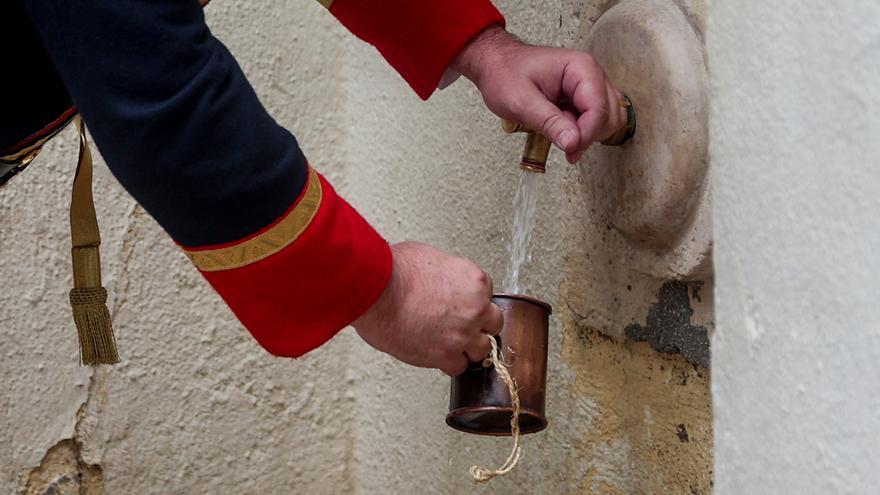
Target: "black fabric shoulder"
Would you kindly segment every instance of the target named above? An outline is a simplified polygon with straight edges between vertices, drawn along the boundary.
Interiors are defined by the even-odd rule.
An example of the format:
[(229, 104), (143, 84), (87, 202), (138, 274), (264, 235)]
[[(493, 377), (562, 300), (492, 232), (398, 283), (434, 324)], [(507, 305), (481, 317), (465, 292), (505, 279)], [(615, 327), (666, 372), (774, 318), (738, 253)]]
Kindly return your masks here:
[(4, 20), (0, 35), (0, 59), (3, 69), (4, 79), (0, 93), (0, 156), (8, 154), (29, 146), (31, 142), (51, 133), (54, 126), (64, 125), (67, 119), (61, 119), (73, 106), (72, 100), (23, 7), (19, 0), (8, 0), (0, 3), (0, 19)]

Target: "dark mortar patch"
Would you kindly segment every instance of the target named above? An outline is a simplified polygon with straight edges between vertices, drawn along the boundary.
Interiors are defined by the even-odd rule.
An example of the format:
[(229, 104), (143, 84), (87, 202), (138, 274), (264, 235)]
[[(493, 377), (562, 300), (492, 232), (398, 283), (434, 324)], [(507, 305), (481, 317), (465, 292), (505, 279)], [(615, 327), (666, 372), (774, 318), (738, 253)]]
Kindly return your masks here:
[(676, 434), (681, 442), (685, 443), (689, 443), (689, 436), (686, 428), (684, 424), (679, 424), (676, 428)]
[(689, 284), (677, 281), (668, 281), (663, 284), (658, 293), (658, 301), (649, 309), (645, 325), (631, 324), (625, 328), (625, 336), (631, 340), (648, 342), (655, 351), (666, 353), (678, 353), (691, 363), (708, 368), (710, 364), (710, 351), (708, 333), (705, 327), (691, 325), (691, 318), (693, 313), (688, 292)]
[(701, 294), (701, 290), (703, 286), (704, 282), (700, 281), (695, 281), (689, 283), (690, 288), (693, 299), (699, 302), (702, 302)]

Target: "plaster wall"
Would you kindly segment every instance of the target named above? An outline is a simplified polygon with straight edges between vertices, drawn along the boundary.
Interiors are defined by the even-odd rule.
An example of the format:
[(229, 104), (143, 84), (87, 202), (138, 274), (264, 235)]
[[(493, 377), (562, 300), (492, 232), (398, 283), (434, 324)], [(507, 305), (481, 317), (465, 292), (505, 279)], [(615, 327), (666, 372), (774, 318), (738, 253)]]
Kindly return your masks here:
[(878, 162), (880, 137), (880, 5), (876, 1), (826, 2), (712, 2), (707, 33), (713, 98), (712, 103), (710, 153), (714, 167), (716, 302), (717, 330), (713, 343), (713, 392), (716, 440), (716, 489), (718, 494), (763, 493), (835, 494), (877, 493), (880, 458), (880, 373), (880, 316), (878, 275), (880, 271), (880, 210)]
[[(348, 329), (318, 352), (297, 361), (274, 359), (259, 349), (157, 225), (127, 197), (100, 162), (97, 166), (97, 200), (104, 241), (105, 275), (123, 359), (120, 366), (94, 372), (76, 365), (75, 337), (65, 302), (69, 283), (66, 201), (75, 152), (71, 133), (52, 142), (39, 161), (0, 194), (0, 256), (20, 262), (0, 264), (4, 290), (0, 295), (0, 395), (5, 415), (0, 432), (0, 491), (112, 493), (418, 493), (495, 492), (539, 494), (614, 493), (708, 493), (713, 479), (709, 369), (681, 354), (659, 353), (649, 340), (654, 315), (684, 315), (665, 328), (712, 334), (712, 275), (678, 281), (637, 270), (639, 256), (599, 212), (599, 175), (588, 157), (574, 168), (554, 151), (541, 186), (533, 259), (524, 270), (526, 291), (552, 304), (548, 412), (550, 428), (525, 440), (525, 457), (511, 475), (475, 488), (466, 472), (471, 463), (500, 464), (507, 455), (509, 440), (462, 435), (445, 426), (449, 379), (438, 372), (408, 368), (369, 348)], [(315, 1), (223, 1), (208, 7), (209, 23), (239, 60), (270, 112), (297, 135), (309, 158), (390, 241), (421, 240), (474, 260), (501, 280), (523, 136), (505, 136), (472, 87), (463, 80), (422, 103), (371, 48), (351, 38)], [(567, 0), (559, 3), (498, 1), (511, 30), (529, 42), (573, 46), (579, 34), (616, 2)], [(703, 2), (684, 0), (677, 3), (702, 36)]]

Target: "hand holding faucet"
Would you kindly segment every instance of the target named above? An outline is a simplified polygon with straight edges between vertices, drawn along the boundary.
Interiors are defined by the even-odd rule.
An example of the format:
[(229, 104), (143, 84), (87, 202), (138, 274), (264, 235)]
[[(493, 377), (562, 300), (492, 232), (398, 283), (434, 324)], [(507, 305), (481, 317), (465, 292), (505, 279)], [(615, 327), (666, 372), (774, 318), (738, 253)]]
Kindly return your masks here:
[(613, 86), (602, 68), (590, 54), (569, 49), (533, 46), (523, 43), (496, 25), (485, 30), (474, 38), (452, 63), (451, 67), (472, 81), (480, 91), (488, 108), (501, 118), (520, 122), (548, 137), (558, 147), (565, 151), (568, 162), (576, 163), (591, 143), (605, 141), (627, 124), (628, 110), (623, 94)]

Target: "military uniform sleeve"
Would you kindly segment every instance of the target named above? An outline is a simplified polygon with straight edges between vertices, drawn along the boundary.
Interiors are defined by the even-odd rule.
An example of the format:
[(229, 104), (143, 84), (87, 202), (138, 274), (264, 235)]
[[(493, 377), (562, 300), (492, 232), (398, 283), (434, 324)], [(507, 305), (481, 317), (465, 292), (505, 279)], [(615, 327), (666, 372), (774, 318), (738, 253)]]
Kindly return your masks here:
[(265, 110), (229, 51), (209, 32), (197, 1), (179, 0), (24, 0), (27, 11), (107, 164), (118, 180), (176, 241), (259, 343), (274, 355), (297, 357), (321, 345), (367, 310), (383, 291), (391, 275), (391, 254), (387, 242), (307, 163), (293, 135), (276, 123)]
[(395, 68), (421, 98), (427, 99), (437, 87), (452, 61), (470, 40), (486, 28), (493, 25), (504, 25), (504, 18), (489, 0), (319, 0), (343, 24), (355, 35), (376, 47), (390, 64)]

